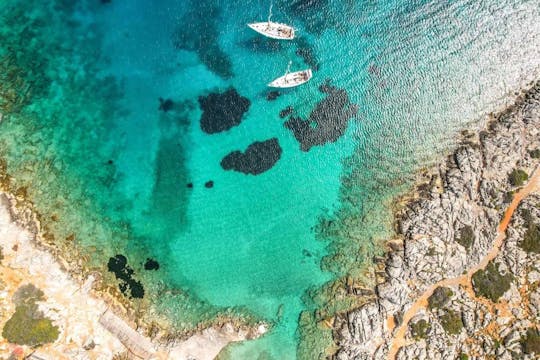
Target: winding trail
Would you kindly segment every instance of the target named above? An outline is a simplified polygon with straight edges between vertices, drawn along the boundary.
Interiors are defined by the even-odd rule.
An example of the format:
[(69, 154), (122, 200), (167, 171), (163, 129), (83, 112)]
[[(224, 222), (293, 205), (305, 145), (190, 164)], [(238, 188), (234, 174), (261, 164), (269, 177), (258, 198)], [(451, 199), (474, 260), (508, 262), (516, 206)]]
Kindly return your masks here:
[[(395, 332), (393, 340), (390, 345), (388, 359), (392, 360), (396, 359), (397, 354), (400, 348), (408, 344), (405, 338), (407, 327), (410, 320), (419, 310), (427, 307), (428, 303), (428, 298), (431, 296), (435, 289), (441, 286), (449, 286), (462, 285), (470, 288), (472, 275), (478, 271), (485, 268), (489, 262), (495, 258), (498, 254), (506, 237), (506, 230), (515, 211), (522, 200), (531, 193), (540, 188), (540, 169), (535, 169), (526, 186), (516, 193), (511, 203), (507, 209), (497, 229), (497, 234), (491, 250), (477, 265), (472, 268), (465, 274), (455, 278), (445, 279), (438, 282), (428, 287), (425, 291), (412, 305), (404, 314), (402, 322)], [(394, 331), (395, 323), (392, 316), (388, 316), (387, 322), (390, 332)]]

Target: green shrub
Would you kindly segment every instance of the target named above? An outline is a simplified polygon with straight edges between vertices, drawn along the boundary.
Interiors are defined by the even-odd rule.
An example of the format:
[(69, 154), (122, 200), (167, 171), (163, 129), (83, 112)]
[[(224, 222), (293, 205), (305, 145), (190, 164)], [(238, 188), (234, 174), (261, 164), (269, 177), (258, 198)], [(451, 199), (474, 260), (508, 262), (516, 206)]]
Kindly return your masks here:
[(540, 224), (535, 224), (530, 222), (522, 240), (519, 245), (524, 251), (529, 252), (540, 253)]
[(521, 343), (524, 354), (535, 354), (540, 355), (540, 334), (537, 328), (528, 328), (525, 335), (521, 339)]
[(32, 284), (28, 284), (22, 286), (16, 290), (13, 296), (13, 303), (16, 305), (15, 312), (10, 319), (6, 322), (2, 331), (2, 336), (11, 343), (22, 345), (36, 346), (55, 341), (59, 335), (59, 331), (57, 327), (53, 325), (50, 319), (45, 318), (38, 308), (36, 302), (44, 299), (44, 293)]
[(429, 309), (440, 308), (444, 307), (449, 301), (453, 295), (453, 291), (449, 288), (445, 287), (439, 287), (434, 290), (432, 295), (428, 298), (428, 305)]
[(446, 310), (444, 314), (440, 318), (441, 324), (444, 330), (450, 335), (456, 335), (460, 333), (463, 327), (462, 317), (460, 313), (452, 310)]
[(19, 305), (28, 304), (32, 306), (38, 301), (44, 300), (44, 295), (43, 291), (36, 287), (32, 284), (27, 284), (18, 288), (15, 292), (12, 299), (15, 305)]
[(515, 193), (515, 191), (507, 191), (503, 196), (503, 202), (506, 203), (511, 203), (514, 197)]
[(529, 152), (529, 153), (531, 157), (536, 159), (540, 158), (540, 149), (535, 149), (530, 151)]
[(470, 357), (466, 354), (462, 353), (460, 353), (459, 358), (459, 360), (468, 360), (469, 358)]
[(465, 226), (461, 228), (459, 233), (459, 237), (455, 237), (455, 241), (464, 247), (464, 248), (469, 249), (473, 244), (475, 240), (475, 235), (473, 229), (470, 225), (465, 225)]
[(502, 275), (494, 263), (490, 261), (484, 270), (480, 270), (473, 274), (472, 279), (474, 291), (477, 296), (481, 296), (496, 302), (510, 287), (511, 282), (513, 278), (511, 274)]
[(430, 331), (431, 327), (427, 321), (423, 319), (420, 320), (410, 325), (411, 332), (414, 339), (417, 340), (424, 339), (427, 337), (427, 333)]
[(57, 327), (52, 324), (51, 320), (43, 317), (36, 317), (36, 310), (32, 306), (24, 305), (20, 305), (16, 307), (15, 314), (6, 322), (2, 331), (2, 335), (8, 342), (21, 345), (36, 346), (55, 341), (59, 335), (59, 331)]
[(533, 218), (532, 214), (530, 210), (526, 208), (522, 208), (519, 214), (523, 220), (525, 228), (526, 227), (528, 227), (533, 220)]
[(525, 183), (524, 182), (528, 180), (528, 174), (524, 171), (520, 169), (514, 169), (509, 175), (509, 181), (512, 186), (521, 186)]

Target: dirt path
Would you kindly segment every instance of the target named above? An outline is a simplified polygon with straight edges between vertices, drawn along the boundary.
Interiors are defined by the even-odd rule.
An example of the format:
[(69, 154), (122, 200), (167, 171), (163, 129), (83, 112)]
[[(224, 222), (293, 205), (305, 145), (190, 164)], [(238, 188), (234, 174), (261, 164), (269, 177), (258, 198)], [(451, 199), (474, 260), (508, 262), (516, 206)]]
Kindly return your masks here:
[[(540, 185), (540, 170), (535, 169), (527, 185), (518, 192), (514, 197), (498, 227), (497, 234), (492, 249), (477, 265), (472, 268), (464, 275), (454, 278), (442, 280), (430, 286), (413, 304), (405, 313), (401, 324), (396, 331), (389, 350), (388, 359), (394, 360), (400, 348), (408, 344), (405, 338), (407, 328), (410, 320), (419, 310), (427, 307), (429, 297), (431, 296), (435, 289), (441, 286), (450, 286), (461, 285), (465, 287), (472, 287), (471, 279), (473, 274), (479, 270), (484, 269), (490, 261), (494, 259), (498, 254), (506, 237), (506, 230), (515, 211), (521, 201), (531, 193), (539, 189)], [(391, 315), (387, 320), (390, 332), (394, 329), (395, 323)]]

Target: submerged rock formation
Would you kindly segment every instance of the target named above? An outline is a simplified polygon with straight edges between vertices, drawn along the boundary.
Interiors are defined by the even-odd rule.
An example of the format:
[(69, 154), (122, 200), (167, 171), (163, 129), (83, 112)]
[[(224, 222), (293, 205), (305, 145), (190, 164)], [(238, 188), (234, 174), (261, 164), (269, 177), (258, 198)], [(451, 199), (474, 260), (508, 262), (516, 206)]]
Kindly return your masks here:
[(232, 63), (231, 59), (216, 40), (219, 36), (220, 22), (220, 18), (221, 14), (220, 7), (212, 2), (190, 1), (185, 2), (189, 3), (186, 7), (187, 11), (179, 20), (177, 28), (172, 35), (172, 40), (175, 48), (195, 52), (201, 62), (212, 72), (224, 79), (229, 79), (234, 75)]
[(277, 138), (272, 138), (268, 140), (260, 142), (256, 141), (248, 146), (245, 152), (237, 151), (232, 152), (225, 156), (221, 162), (222, 168), (226, 170), (233, 170), (247, 174), (258, 175), (268, 170), (274, 166), (280, 158), (282, 151)]
[(127, 258), (120, 254), (119, 254), (114, 257), (111, 257), (108, 262), (108, 271), (113, 272), (115, 276), (119, 281), (119, 288), (123, 294), (129, 297), (136, 298), (144, 298), (144, 290), (143, 286), (141, 282), (133, 278), (134, 271), (127, 263)]
[[(531, 359), (540, 357), (538, 329), (540, 322), (540, 231), (539, 158), (533, 156), (540, 147), (540, 82), (517, 99), (515, 105), (491, 119), (488, 128), (478, 134), (469, 134), (444, 164), (436, 168), (425, 183), (419, 185), (415, 200), (411, 200), (399, 217), (397, 227), (400, 238), (390, 242), (383, 273), (376, 288), (376, 300), (336, 318), (334, 324), (334, 339), (339, 347), (335, 359), (466, 359), (470, 357), (506, 359), (520, 358)], [(508, 177), (520, 169), (520, 179), (528, 178), (518, 185)]]
[(220, 133), (240, 124), (243, 116), (249, 110), (250, 100), (242, 96), (233, 88), (221, 93), (212, 93), (207, 96), (199, 96), (199, 102), (202, 112), (200, 124), (202, 130), (209, 134)]
[(318, 146), (323, 145), (329, 142), (334, 142), (339, 138), (344, 135), (350, 119), (358, 113), (358, 106), (350, 102), (349, 97), (346, 91), (338, 88), (326, 83), (319, 87), (321, 92), (327, 94), (326, 98), (317, 104), (306, 121), (300, 117), (292, 117), (285, 122), (285, 127), (291, 130), (300, 144), (301, 150), (307, 152), (314, 146)]

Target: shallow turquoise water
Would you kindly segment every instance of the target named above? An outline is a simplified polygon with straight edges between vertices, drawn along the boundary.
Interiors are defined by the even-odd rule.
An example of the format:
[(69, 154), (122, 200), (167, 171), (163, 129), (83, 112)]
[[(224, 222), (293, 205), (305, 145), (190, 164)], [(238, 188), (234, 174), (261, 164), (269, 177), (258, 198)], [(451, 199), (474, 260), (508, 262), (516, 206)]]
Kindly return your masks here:
[[(53, 228), (62, 235), (77, 234), (76, 241), (90, 255), (89, 264), (104, 269), (110, 256), (125, 254), (158, 313), (165, 314), (181, 328), (189, 328), (230, 306), (275, 324), (271, 333), (260, 340), (233, 347), (230, 358), (255, 358), (265, 353), (282, 360), (296, 358), (298, 316), (302, 310), (316, 310), (304, 294), (337, 276), (350, 273), (378, 249), (378, 240), (391, 234), (389, 208), (395, 195), (406, 189), (415, 169), (430, 163), (437, 154), (451, 146), (455, 131), (506, 102), (512, 92), (537, 76), (540, 63), (540, 11), (535, 1), (364, 1), (274, 2), (274, 18), (297, 26), (300, 41), (280, 43), (261, 39), (244, 24), (267, 17), (267, 1), (161, 1), (157, 4), (139, 0), (102, 3), (98, 1), (58, 2), (48, 4), (10, 0), (1, 3), (1, 56), (7, 56), (33, 91), (24, 106), (11, 107), (10, 117), (0, 124), (0, 149), (19, 185), (31, 185), (31, 196), (44, 213), (62, 215)], [(306, 118), (325, 96), (317, 88), (327, 79), (360, 108), (338, 140), (303, 152), (291, 131), (285, 128), (278, 112), (293, 105), (296, 115)], [(216, 135), (201, 131), (199, 97), (232, 87), (251, 102), (241, 124)], [(257, 176), (223, 170), (219, 163), (230, 151), (246, 149), (251, 143), (277, 137), (282, 150), (280, 160), (269, 170)], [(313, 80), (301, 87), (283, 92), (275, 101), (268, 101), (265, 84), (284, 71), (290, 59), (294, 70), (317, 65)], [(333, 219), (340, 230), (329, 236), (314, 231), (321, 218)], [(157, 272), (144, 271), (142, 264), (148, 256), (161, 263)], [(160, 97), (175, 102), (172, 111), (158, 111)], [(342, 252), (326, 265), (335, 272), (320, 270), (323, 256)], [(306, 62), (296, 52), (300, 48), (314, 55)], [(16, 81), (1, 79), (20, 90)], [(335, 106), (328, 109), (337, 118)], [(211, 179), (213, 188), (203, 185)]]

